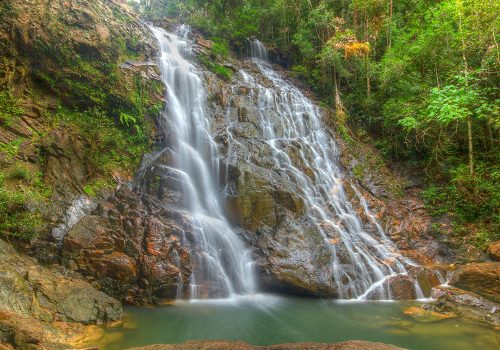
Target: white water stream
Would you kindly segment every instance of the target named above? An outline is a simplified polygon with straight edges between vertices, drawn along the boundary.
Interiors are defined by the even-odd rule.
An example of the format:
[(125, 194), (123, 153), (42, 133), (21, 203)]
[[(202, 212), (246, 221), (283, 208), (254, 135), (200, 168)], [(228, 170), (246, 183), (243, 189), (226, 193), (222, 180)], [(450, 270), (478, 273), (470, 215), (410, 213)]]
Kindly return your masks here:
[(192, 55), (190, 44), (187, 38), (188, 28), (182, 25), (175, 34), (167, 32), (160, 28), (150, 27), (160, 46), (161, 55), (158, 60), (162, 80), (167, 89), (166, 102), (167, 106), (162, 116), (163, 120), (165, 139), (169, 139), (167, 152), (170, 160), (168, 165), (163, 167), (166, 173), (181, 183), (184, 204), (191, 217), (196, 249), (190, 254), (194, 260), (189, 289), (189, 296), (193, 299), (211, 297), (228, 297), (239, 294), (251, 294), (256, 290), (251, 254), (230, 226), (224, 214), (219, 191), (219, 180), (218, 176), (219, 162), (218, 150), (210, 132), (210, 123), (205, 112), (205, 91), (201, 80), (194, 66), (187, 61)]
[[(361, 193), (344, 178), (339, 166), (339, 152), (336, 142), (327, 131), (327, 127), (323, 124), (320, 111), (300, 90), (282, 78), (267, 62), (268, 55), (265, 47), (257, 40), (250, 40), (250, 50), (253, 60), (264, 77), (270, 80), (272, 86), (264, 86), (256, 81), (250, 74), (240, 70), (239, 77), (252, 91), (247, 97), (256, 102), (260, 118), (260, 127), (263, 132), (263, 137), (272, 149), (276, 172), (286, 175), (287, 179), (295, 184), (306, 206), (308, 219), (313, 222), (324, 239), (324, 243), (332, 252), (331, 266), (340, 299), (392, 299), (391, 291), (386, 281), (399, 275), (407, 276), (406, 266), (416, 266), (413, 262), (401, 255), (396, 247), (386, 234), (370, 210)], [(346, 194), (345, 186), (351, 187), (363, 212), (364, 220), (358, 214)], [(416, 298), (420, 298), (424, 296), (416, 280), (414, 284)], [(290, 150), (299, 155), (293, 157)]]

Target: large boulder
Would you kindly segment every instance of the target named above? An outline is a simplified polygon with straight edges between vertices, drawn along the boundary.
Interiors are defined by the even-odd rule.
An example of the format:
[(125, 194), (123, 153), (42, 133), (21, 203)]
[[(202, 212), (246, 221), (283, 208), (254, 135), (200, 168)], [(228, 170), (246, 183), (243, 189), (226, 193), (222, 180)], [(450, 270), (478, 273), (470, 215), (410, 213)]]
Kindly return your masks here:
[(497, 241), (490, 244), (487, 249), (487, 252), (494, 261), (500, 262), (500, 241)]
[(486, 263), (478, 263), (465, 265), (460, 267), (451, 273), (449, 279), (449, 284), (467, 291), (475, 292), (485, 298), (498, 303), (500, 302), (500, 262), (488, 262)]
[(39, 266), (35, 260), (18, 253), (9, 245), (0, 239), (0, 283), (0, 310), (34, 318), (41, 321), (50, 322), (56, 321), (77, 322), (85, 324), (100, 324), (120, 320), (122, 313), (120, 302), (97, 290), (88, 283), (80, 278), (63, 274), (65, 269), (48, 268)]
[(315, 228), (295, 219), (289, 214), (285, 214), (274, 227), (260, 227), (257, 232), (255, 242), (255, 248), (257, 259), (257, 265), (262, 273), (263, 287), (280, 292), (289, 292), (301, 294), (309, 294), (317, 296), (326, 295), (336, 295), (336, 288), (330, 265), (332, 251), (324, 245), (323, 238), (315, 232)]

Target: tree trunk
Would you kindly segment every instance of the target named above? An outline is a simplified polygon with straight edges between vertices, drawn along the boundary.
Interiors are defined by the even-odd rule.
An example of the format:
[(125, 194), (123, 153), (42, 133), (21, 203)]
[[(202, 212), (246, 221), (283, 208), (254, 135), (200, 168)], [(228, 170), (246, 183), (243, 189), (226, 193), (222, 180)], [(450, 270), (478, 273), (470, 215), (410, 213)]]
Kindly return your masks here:
[(388, 38), (388, 48), (391, 48), (392, 42), (392, 26), (393, 8), (393, 0), (389, 0), (389, 19)]
[(472, 128), (472, 118), (470, 114), (467, 119), (468, 137), (468, 150), (469, 164), (469, 168), (470, 176), (474, 178), (474, 170), (473, 149)]
[(370, 97), (371, 91), (371, 87), (370, 70), (369, 59), (369, 55), (368, 53), (366, 54), (365, 63), (366, 76), (367, 92), (367, 97)]
[[(367, 52), (365, 58), (366, 81), (367, 87), (367, 97), (370, 97), (371, 89), (370, 75), (369, 68), (369, 52)], [(365, 9), (365, 30), (364, 37), (366, 44), (369, 44), (369, 31), (368, 33), (369, 25), (369, 24), (367, 12)]]
[[(470, 113), (467, 117), (468, 147), (469, 171), (471, 178), (474, 178), (473, 146), (472, 129), (472, 116)], [(466, 80), (466, 86), (468, 86), (468, 66), (466, 54), (466, 43), (464, 37), (462, 23), (462, 3), (460, 0), (460, 8), (458, 9), (459, 13), (459, 30), (461, 39), (462, 47), (462, 56), (464, 67), (464, 73)], [(477, 190), (476, 186), (474, 184), (474, 190), (475, 196)]]

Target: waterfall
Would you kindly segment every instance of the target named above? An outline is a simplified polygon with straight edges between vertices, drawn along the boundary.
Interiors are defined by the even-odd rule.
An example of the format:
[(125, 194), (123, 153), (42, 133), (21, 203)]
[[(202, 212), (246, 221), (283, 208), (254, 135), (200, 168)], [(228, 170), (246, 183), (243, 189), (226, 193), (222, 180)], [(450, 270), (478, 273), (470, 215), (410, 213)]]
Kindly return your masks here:
[[(158, 65), (161, 71), (161, 78), (166, 88), (166, 110), (161, 114), (160, 128), (168, 142), (165, 150), (157, 155), (154, 160), (167, 156), (168, 162), (161, 165), (168, 176), (175, 179), (180, 185), (183, 197), (183, 203), (192, 221), (194, 247), (191, 252), (193, 267), (188, 289), (191, 298), (226, 297), (237, 294), (247, 294), (255, 292), (255, 281), (251, 254), (228, 223), (221, 203), (218, 174), (219, 164), (218, 148), (211, 134), (210, 123), (205, 112), (205, 93), (202, 82), (195, 68), (188, 60), (192, 55), (190, 43), (187, 37), (189, 30), (188, 26), (180, 26), (175, 34), (167, 32), (160, 28), (150, 27), (160, 46), (161, 55), (158, 59)], [(178, 285), (182, 288), (182, 280)]]
[[(359, 191), (343, 177), (339, 164), (339, 151), (335, 141), (322, 122), (320, 110), (294, 86), (285, 80), (267, 63), (265, 47), (258, 40), (250, 40), (250, 47), (253, 60), (262, 74), (272, 83), (261, 85), (249, 74), (244, 71), (239, 71), (239, 77), (252, 91), (248, 98), (253, 99), (257, 106), (260, 118), (260, 126), (265, 140), (272, 149), (274, 161), (274, 169), (294, 183), (306, 207), (306, 217), (313, 223), (324, 239), (324, 243), (331, 251), (331, 267), (339, 297), (343, 299), (392, 299), (389, 284), (389, 279), (407, 275), (406, 266), (416, 266), (413, 262), (402, 256), (371, 213), (365, 200)], [(346, 193), (347, 186), (353, 192), (362, 213), (358, 214)], [(415, 285), (416, 297), (423, 297), (417, 282)], [(291, 148), (299, 155), (297, 160), (289, 154)]]

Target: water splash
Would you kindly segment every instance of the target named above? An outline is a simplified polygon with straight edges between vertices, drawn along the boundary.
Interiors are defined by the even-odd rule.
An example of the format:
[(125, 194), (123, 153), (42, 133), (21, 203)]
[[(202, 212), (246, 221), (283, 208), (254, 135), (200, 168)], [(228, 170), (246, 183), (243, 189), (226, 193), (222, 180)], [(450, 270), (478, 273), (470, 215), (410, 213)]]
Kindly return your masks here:
[[(191, 253), (193, 268), (188, 289), (191, 298), (218, 297), (228, 297), (233, 295), (253, 293), (256, 288), (251, 255), (225, 218), (219, 193), (219, 159), (217, 145), (211, 135), (210, 124), (205, 113), (205, 91), (201, 80), (195, 68), (188, 60), (193, 55), (188, 37), (189, 30), (188, 26), (180, 26), (175, 34), (167, 32), (160, 28), (150, 27), (160, 46), (161, 54), (158, 60), (162, 80), (167, 90), (166, 100), (167, 106), (161, 117), (160, 126), (168, 145), (148, 160), (147, 165), (167, 156), (168, 164), (163, 164), (163, 172), (178, 184), (183, 194), (183, 203), (192, 218), (192, 229), (195, 242)], [(182, 288), (181, 280), (178, 285)], [(182, 291), (178, 291), (179, 297)]]
[[(296, 185), (297, 190), (306, 207), (306, 216), (316, 227), (323, 237), (325, 246), (331, 251), (331, 267), (339, 297), (343, 299), (393, 299), (389, 283), (392, 278), (408, 275), (406, 266), (416, 266), (412, 261), (402, 256), (369, 209), (366, 201), (358, 190), (345, 180), (339, 166), (339, 151), (337, 145), (322, 122), (320, 110), (295, 87), (280, 76), (267, 62), (268, 56), (264, 46), (257, 40), (250, 40), (251, 57), (264, 77), (271, 83), (265, 86), (245, 71), (239, 71), (239, 79), (253, 91), (247, 97), (255, 103), (259, 114), (259, 124), (263, 137), (272, 150), (274, 162), (274, 169)], [(347, 185), (351, 188), (362, 212), (356, 211), (346, 192)], [(420, 287), (415, 283), (415, 293), (418, 298), (424, 297)], [(292, 156), (291, 151), (297, 156)]]

